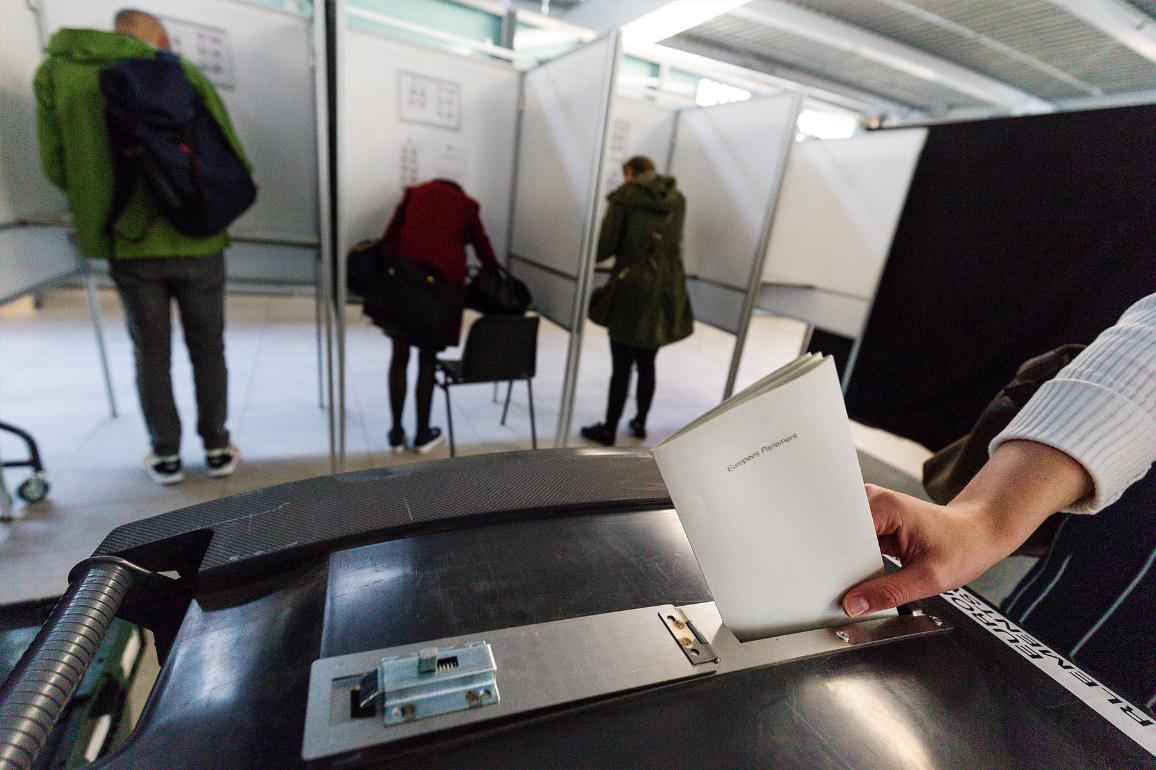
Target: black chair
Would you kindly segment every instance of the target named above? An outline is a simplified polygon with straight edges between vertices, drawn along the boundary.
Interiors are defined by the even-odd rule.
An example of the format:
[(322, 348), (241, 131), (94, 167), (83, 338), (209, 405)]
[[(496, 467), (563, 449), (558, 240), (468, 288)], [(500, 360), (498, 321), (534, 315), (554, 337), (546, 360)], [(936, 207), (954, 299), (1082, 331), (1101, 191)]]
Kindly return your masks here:
[(438, 384), (445, 392), (450, 455), (456, 457), (450, 394), (450, 388), (454, 385), (509, 382), (500, 424), (505, 425), (514, 380), (525, 380), (528, 390), (533, 449), (537, 449), (532, 380), (536, 373), (537, 344), (539, 316), (482, 316), (476, 320), (469, 330), (462, 358), (458, 360), (438, 359), (438, 369), (443, 376)]

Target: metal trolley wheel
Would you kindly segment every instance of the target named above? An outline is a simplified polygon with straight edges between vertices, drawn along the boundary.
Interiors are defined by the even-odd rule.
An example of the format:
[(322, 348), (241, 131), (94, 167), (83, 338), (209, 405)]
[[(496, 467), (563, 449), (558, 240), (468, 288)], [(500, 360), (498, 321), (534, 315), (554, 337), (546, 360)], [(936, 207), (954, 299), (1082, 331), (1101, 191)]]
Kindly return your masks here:
[(17, 489), (17, 494), (21, 499), (30, 504), (38, 503), (47, 497), (50, 487), (48, 482), (42, 473), (37, 473), (22, 482)]

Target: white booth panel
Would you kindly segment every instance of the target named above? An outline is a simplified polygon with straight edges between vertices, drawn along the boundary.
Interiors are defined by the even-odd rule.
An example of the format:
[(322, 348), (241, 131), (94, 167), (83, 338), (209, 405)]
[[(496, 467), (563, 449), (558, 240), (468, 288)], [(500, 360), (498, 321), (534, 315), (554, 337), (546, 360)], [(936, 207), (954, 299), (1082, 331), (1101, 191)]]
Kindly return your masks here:
[(756, 302), (758, 307), (778, 315), (794, 318), (829, 332), (853, 339), (859, 337), (871, 307), (871, 300), (864, 298), (831, 292), (806, 286), (769, 283), (763, 283)]
[(903, 208), (911, 180), (927, 134), (927, 128), (875, 132), (844, 140), (802, 142), (794, 146), (788, 161), (763, 275), (765, 282), (802, 285), (869, 300), (873, 296)]
[(794, 134), (796, 97), (790, 93), (706, 108), (685, 110), (680, 113), (671, 167), (688, 202), (683, 249), (687, 272), (745, 293), (760, 245), (766, 218), (780, 178), (784, 142)]
[[(513, 170), (519, 81), (518, 71), (504, 64), (459, 56), (384, 37), (372, 32), (350, 27), (345, 39), (342, 97), (342, 215), (349, 244), (380, 236), (405, 187), (436, 177), (453, 178), (481, 205), (481, 217), (497, 254), (506, 254)], [(427, 86), (445, 91), (455, 103), (442, 109), (454, 119), (438, 121), (436, 114), (427, 118), (410, 110), (424, 98), (437, 99), (418, 92)]]
[[(218, 35), (225, 66), (221, 72), (208, 74), (218, 82), (218, 89), (254, 169), (253, 174), (259, 189), (256, 204), (229, 229), (235, 236), (307, 244), (318, 243), (317, 162), (313, 74), (310, 62), (311, 18), (230, 0), (141, 0), (128, 5), (156, 14), (170, 24), (170, 37), (185, 24), (197, 25)], [(111, 29), (115, 13), (126, 6), (124, 0), (41, 0), (44, 24), (48, 34), (62, 27), (83, 27)]]
[(607, 205), (606, 196), (624, 182), (622, 164), (631, 157), (639, 155), (651, 157), (660, 173), (668, 173), (667, 166), (671, 150), (677, 111), (649, 101), (618, 95), (612, 101), (612, 108), (606, 151), (606, 160), (603, 172), (603, 194), (600, 199), (597, 211), (597, 222), (601, 224)]
[(24, 1), (4, 0), (0, 3), (0, 225), (23, 219), (57, 218), (68, 209), (64, 194), (50, 184), (41, 171), (36, 131), (36, 107), (32, 86), (33, 76), (43, 57), (36, 15)]
[(716, 328), (733, 334), (737, 333), (743, 323), (743, 308), (745, 293), (732, 288), (701, 279), (689, 279), (688, 284), (688, 291), (696, 320)]
[[(519, 141), (518, 170), (511, 247), (511, 254), (575, 282), (583, 263), (585, 217), (593, 186), (599, 183), (592, 173), (602, 148), (604, 110), (615, 40), (608, 36), (526, 72), (523, 82), (523, 110)], [(539, 301), (540, 310), (558, 322), (569, 317), (571, 310), (547, 307)]]
[(39, 287), (73, 274), (84, 268), (84, 262), (63, 228), (30, 226), (0, 229), (0, 305)]

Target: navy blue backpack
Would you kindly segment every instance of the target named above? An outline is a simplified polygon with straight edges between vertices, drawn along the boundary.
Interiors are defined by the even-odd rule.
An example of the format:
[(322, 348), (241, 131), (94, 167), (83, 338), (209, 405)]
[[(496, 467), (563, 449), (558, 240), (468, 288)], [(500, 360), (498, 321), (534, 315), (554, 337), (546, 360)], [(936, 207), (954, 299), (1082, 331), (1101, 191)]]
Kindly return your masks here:
[(137, 179), (143, 181), (176, 231), (192, 236), (209, 236), (223, 231), (254, 202), (257, 187), (195, 87), (189, 82), (176, 55), (159, 50), (155, 57), (129, 60), (102, 68), (99, 74), (100, 88), (106, 102), (106, 114), (116, 173), (112, 205), (106, 225), (110, 232), (127, 205)]

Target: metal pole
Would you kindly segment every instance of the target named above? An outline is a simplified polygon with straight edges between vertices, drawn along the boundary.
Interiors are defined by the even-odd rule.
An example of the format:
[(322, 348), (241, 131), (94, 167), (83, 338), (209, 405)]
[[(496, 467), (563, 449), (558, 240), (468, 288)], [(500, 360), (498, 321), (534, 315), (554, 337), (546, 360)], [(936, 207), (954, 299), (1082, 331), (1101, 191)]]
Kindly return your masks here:
[(803, 96), (797, 92), (792, 95), (792, 105), (790, 111), (790, 122), (784, 135), (778, 159), (779, 171), (773, 184), (762, 231), (757, 245), (739, 320), (735, 344), (724, 390), (723, 400), (730, 398), (733, 393), (753, 311), (762, 285), (762, 275), (775, 218), (790, 151), (794, 143), (795, 127)]
[(103, 334), (101, 314), (96, 294), (93, 275), (85, 263), (83, 278), (101, 366), (103, 379), (110, 411), (111, 418), (118, 418), (118, 410), (114, 392)]
[(614, 30), (611, 35), (609, 70), (601, 107), (597, 149), (591, 174), (592, 183), (584, 215), (583, 241), (575, 288), (570, 334), (555, 446), (566, 447), (572, 425), (579, 361), (584, 335), (584, 329), (593, 275), (597, 224), (594, 220), (602, 188), (606, 151), (606, 138), (609, 131), (613, 97), (616, 90), (621, 48), (621, 30)]
[(313, 12), (312, 56), (314, 68), (315, 100), (315, 130), (317, 146), (318, 190), (318, 215), (320, 254), (320, 272), (317, 289), (324, 329), (325, 353), (324, 364), (326, 399), (328, 447), (331, 472), (337, 472), (334, 402), (333, 329), (332, 299), (329, 283), (333, 274), (332, 201), (330, 142), (331, 126), (329, 88), (329, 66), (330, 56), (328, 31), (329, 3), (321, 2), (314, 5)]
[(343, 93), (345, 80), (343, 51), (347, 27), (346, 0), (333, 0), (333, 15), (331, 33), (333, 37), (330, 106), (333, 118), (331, 155), (333, 166), (331, 182), (335, 189), (333, 210), (335, 242), (333, 257), (333, 274), (336, 305), (334, 334), (336, 345), (336, 384), (335, 391), (337, 442), (337, 471), (345, 470), (346, 457), (346, 334), (345, 317), (347, 300), (346, 271), (347, 234), (343, 222), (341, 187), (342, 148), (341, 139)]
[(320, 259), (314, 259), (313, 263), (314, 273), (314, 298), (317, 378), (318, 405), (320, 409), (324, 409), (326, 403), (324, 381), (324, 358), (322, 338), (323, 293), (322, 276), (320, 265)]

